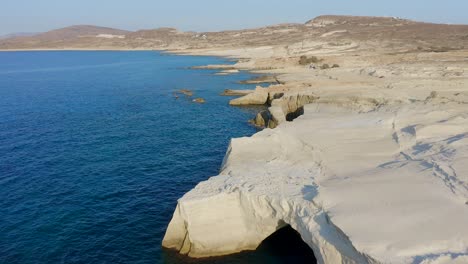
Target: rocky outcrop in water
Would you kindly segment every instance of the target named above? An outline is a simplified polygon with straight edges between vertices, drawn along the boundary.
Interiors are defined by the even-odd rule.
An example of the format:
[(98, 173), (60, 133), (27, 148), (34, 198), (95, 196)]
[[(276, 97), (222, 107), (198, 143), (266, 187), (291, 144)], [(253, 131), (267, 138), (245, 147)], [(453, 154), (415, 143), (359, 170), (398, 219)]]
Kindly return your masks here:
[[(248, 105), (264, 103), (261, 104), (271, 105), (267, 110), (262, 111), (252, 120), (255, 125), (261, 127), (274, 128), (281, 123), (288, 121), (292, 121), (304, 113), (304, 105), (317, 101), (319, 97), (313, 94), (304, 94), (296, 93), (292, 94), (276, 93), (272, 92), (268, 93), (266, 89), (261, 88), (257, 88), (253, 93), (248, 95), (231, 101), (231, 105)], [(255, 97), (255, 101), (251, 99)]]
[(311, 94), (292, 94), (283, 95), (277, 99), (273, 99), (269, 108), (271, 119), (268, 125), (269, 128), (273, 128), (284, 122), (288, 121), (292, 121), (304, 113), (304, 106), (308, 104), (312, 103), (318, 100), (319, 98), (318, 96)]
[(269, 96), (268, 89), (260, 87), (257, 87), (253, 92), (246, 95), (242, 97), (234, 99), (230, 101), (230, 105), (236, 106), (249, 105), (263, 105), (267, 103)]
[(192, 91), (188, 89), (181, 89), (176, 92), (184, 95), (188, 97), (194, 96), (193, 95), (193, 91)]
[(264, 110), (260, 112), (259, 112), (253, 120), (250, 121), (256, 126), (259, 127), (269, 127), (269, 126), (271, 123), (271, 115), (269, 111), (268, 110)]
[(206, 100), (203, 98), (197, 98), (192, 101), (196, 103), (202, 104), (206, 103)]
[(224, 96), (245, 96), (245, 95), (253, 93), (255, 91), (249, 90), (239, 90), (225, 89), (221, 95)]

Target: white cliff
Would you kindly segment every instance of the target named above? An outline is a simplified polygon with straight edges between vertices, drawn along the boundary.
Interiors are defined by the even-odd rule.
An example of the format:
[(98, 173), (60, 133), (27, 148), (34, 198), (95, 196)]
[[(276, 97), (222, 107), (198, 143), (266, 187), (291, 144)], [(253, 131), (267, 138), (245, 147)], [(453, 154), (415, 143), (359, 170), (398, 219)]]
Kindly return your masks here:
[[(316, 37), (304, 37), (288, 45), (266, 44), (262, 47), (197, 50), (193, 54), (215, 55), (241, 58), (237, 64), (225, 66), (275, 75), (278, 83), (265, 89), (259, 88), (248, 95), (231, 101), (232, 105), (268, 104), (268, 111), (257, 116), (255, 123), (269, 128), (249, 138), (233, 139), (219, 175), (201, 183), (179, 200), (162, 245), (193, 257), (217, 256), (256, 249), (262, 241), (283, 226), (290, 225), (313, 250), (319, 263), (412, 263), (419, 264), (468, 263), (468, 50), (457, 47), (463, 42), (450, 43), (441, 38), (434, 47), (424, 47), (421, 41), (414, 42), (416, 34), (404, 33), (391, 27), (392, 37), (386, 39), (359, 34), (376, 26), (372, 18), (340, 18), (327, 16), (310, 22), (307, 27), (323, 31)], [(300, 56), (317, 57), (318, 65), (301, 65)], [(378, 22), (382, 24), (410, 23), (389, 18)], [(412, 40), (395, 42), (395, 35), (400, 33)], [(432, 41), (440, 34), (429, 34), (418, 40)], [(348, 34), (365, 24), (367, 29), (355, 34)], [(454, 49), (439, 49), (443, 42)], [(322, 67), (326, 64), (340, 67)]]
[(262, 241), (277, 230), (288, 224), (300, 233), (303, 240), (312, 248), (319, 263), (468, 263), (468, 115), (462, 104), (455, 102), (442, 102), (429, 100), (424, 102), (375, 108), (372, 112), (353, 111), (348, 107), (325, 103), (315, 103), (304, 106), (304, 115), (292, 122), (284, 122), (274, 129), (267, 129), (249, 138), (233, 139), (220, 174), (200, 184), (180, 199), (162, 245), (193, 257), (217, 256), (255, 249)]

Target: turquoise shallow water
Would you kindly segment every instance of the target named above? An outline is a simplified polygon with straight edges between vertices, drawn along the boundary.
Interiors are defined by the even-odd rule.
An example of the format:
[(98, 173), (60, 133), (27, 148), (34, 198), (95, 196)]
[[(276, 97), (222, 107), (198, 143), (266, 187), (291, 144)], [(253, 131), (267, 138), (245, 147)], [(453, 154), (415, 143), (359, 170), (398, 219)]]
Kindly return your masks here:
[[(218, 95), (225, 88), (252, 88), (235, 82), (252, 77), (246, 73), (229, 76), (215, 76), (213, 71), (188, 69), (188, 66), (227, 63), (219, 58), (165, 55), (157, 52), (79, 52), (62, 51), (58, 52), (0, 52), (0, 263), (180, 263), (193, 261), (161, 250), (161, 241), (178, 199), (199, 182), (217, 174), (231, 137), (249, 136), (257, 131), (246, 122), (259, 110), (254, 108), (235, 108), (227, 106), (229, 98)], [(270, 263), (254, 252), (215, 260), (205, 260), (200, 263)], [(172, 91), (183, 88), (190, 89), (208, 102), (202, 106), (184, 98), (175, 99)]]

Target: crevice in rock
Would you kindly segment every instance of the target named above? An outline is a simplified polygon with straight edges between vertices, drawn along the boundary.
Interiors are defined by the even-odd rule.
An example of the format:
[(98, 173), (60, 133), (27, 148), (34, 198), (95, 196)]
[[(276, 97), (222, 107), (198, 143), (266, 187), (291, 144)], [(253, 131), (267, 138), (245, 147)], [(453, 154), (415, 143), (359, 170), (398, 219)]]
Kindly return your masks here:
[(187, 231), (184, 238), (180, 249), (179, 250), (180, 254), (185, 254), (183, 255), (189, 254), (189, 253), (191, 250), (191, 245), (189, 237), (189, 232)]
[(270, 93), (269, 96), (268, 105), (271, 106), (272, 101), (277, 99), (281, 99), (284, 95), (284, 93)]
[(286, 121), (290, 122), (302, 115), (304, 114), (304, 106), (300, 106), (302, 107), (298, 107), (296, 111), (291, 112), (287, 114), (286, 115)]
[(264, 110), (260, 112), (259, 112), (255, 118), (256, 119), (251, 120), (251, 121), (255, 126), (262, 127), (268, 127), (271, 119), (271, 115), (269, 111), (268, 110)]

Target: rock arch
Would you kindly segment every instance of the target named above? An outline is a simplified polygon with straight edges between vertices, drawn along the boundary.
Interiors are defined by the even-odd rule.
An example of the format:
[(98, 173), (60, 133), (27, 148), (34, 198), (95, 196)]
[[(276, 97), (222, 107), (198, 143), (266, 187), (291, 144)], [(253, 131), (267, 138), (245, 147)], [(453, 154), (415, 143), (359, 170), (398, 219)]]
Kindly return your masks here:
[(256, 250), (260, 254), (268, 254), (273, 256), (277, 262), (282, 263), (296, 263), (298, 264), (303, 263), (312, 264), (317, 263), (317, 261), (313, 251), (308, 244), (303, 241), (301, 235), (288, 224), (284, 224), (284, 225), (264, 240)]
[[(288, 225), (299, 233), (302, 239), (313, 251), (318, 263), (376, 263), (356, 250), (347, 236), (334, 224), (320, 205), (314, 201), (318, 193), (315, 178), (319, 176), (323, 168), (313, 161), (317, 160), (313, 149), (306, 146), (300, 141), (283, 133), (279, 133), (274, 130), (265, 130), (260, 133), (265, 137), (233, 139), (223, 164), (221, 174), (199, 184), (180, 199), (163, 241), (163, 246), (195, 258), (222, 256), (257, 249), (263, 241), (280, 229)], [(258, 159), (260, 157), (266, 161), (255, 167), (260, 161), (251, 162), (251, 159)], [(260, 147), (267, 144), (268, 148)]]
[(303, 240), (313, 251), (318, 263), (369, 263), (368, 259), (356, 251), (345, 235), (331, 223), (326, 214), (309, 202), (302, 200), (271, 199), (271, 197), (265, 197), (254, 196), (238, 191), (228, 193), (220, 193), (213, 196), (196, 199), (180, 200), (173, 218), (167, 230), (163, 243), (164, 247), (176, 250), (180, 253), (195, 258), (210, 257), (228, 255), (248, 250), (255, 250), (271, 235), (285, 227), (289, 226), (299, 234)]

